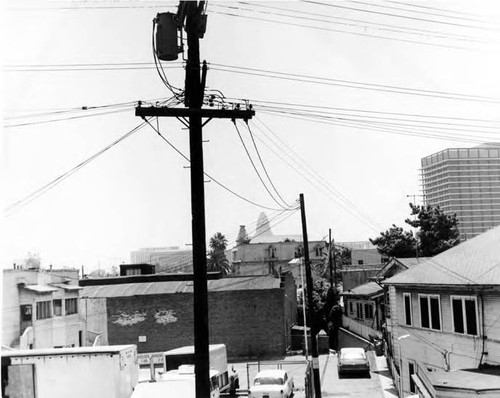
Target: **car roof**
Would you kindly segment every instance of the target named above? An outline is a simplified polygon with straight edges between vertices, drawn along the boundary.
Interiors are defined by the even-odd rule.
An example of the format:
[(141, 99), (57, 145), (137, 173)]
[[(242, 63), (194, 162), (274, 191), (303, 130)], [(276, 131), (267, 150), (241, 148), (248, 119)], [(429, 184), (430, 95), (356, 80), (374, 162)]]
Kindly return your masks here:
[(343, 348), (339, 351), (342, 353), (350, 353), (361, 352), (365, 353), (365, 350), (363, 348), (355, 347), (346, 347), (348, 348)]
[(268, 370), (263, 370), (257, 373), (258, 374), (254, 377), (256, 378), (261, 377), (283, 377), (286, 373), (286, 371), (278, 369), (266, 369)]

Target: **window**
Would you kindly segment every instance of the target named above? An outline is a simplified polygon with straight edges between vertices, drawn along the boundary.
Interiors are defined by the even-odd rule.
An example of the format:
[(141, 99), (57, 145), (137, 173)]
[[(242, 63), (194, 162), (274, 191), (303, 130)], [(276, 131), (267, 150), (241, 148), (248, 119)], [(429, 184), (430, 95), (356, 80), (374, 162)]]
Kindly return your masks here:
[(36, 319), (41, 320), (39, 319), (44, 319), (52, 317), (51, 312), (51, 301), (43, 301), (41, 302), (37, 302), (36, 305)]
[(405, 325), (411, 326), (412, 324), (412, 312), (411, 297), (411, 293), (403, 293), (404, 305), (404, 307)]
[(76, 298), (72, 298), (70, 299), (66, 299), (65, 301), (66, 315), (75, 314), (78, 312), (77, 305), (77, 300)]
[(356, 261), (358, 262), (358, 265), (362, 265), (365, 263), (363, 262), (365, 261), (361, 260)]
[(408, 369), (410, 384), (410, 392), (412, 393), (416, 393), (415, 383), (412, 377), (413, 374), (415, 374), (415, 363), (411, 361), (409, 361), (408, 364)]
[(318, 257), (322, 256), (322, 247), (320, 246), (316, 246), (315, 250), (315, 254), (317, 258)]
[(31, 322), (32, 320), (32, 306), (30, 305), (22, 305), (20, 306), (21, 310), (21, 320), (25, 322)]
[(439, 295), (419, 295), (420, 315), (421, 323), (421, 327), (431, 329), (437, 330), (441, 330), (441, 321), (440, 306)]
[(349, 311), (350, 315), (354, 315), (353, 306), (353, 304), (350, 300), (349, 303)]
[(62, 300), (60, 299), (57, 299), (53, 300), (53, 312), (54, 316), (61, 316), (62, 314)]
[(357, 302), (356, 305), (357, 314), (357, 318), (362, 319), (363, 317), (363, 311), (362, 313), (363, 308), (362, 303)]
[(456, 333), (472, 335), (478, 335), (477, 316), (477, 301), (475, 297), (467, 296), (452, 296), (451, 299), (452, 305), (453, 327)]
[(365, 304), (365, 318), (372, 319), (373, 319), (373, 306), (370, 304)]
[(139, 268), (130, 268), (132, 269), (128, 269), (125, 271), (125, 275), (128, 276), (137, 275), (141, 275), (141, 269)]

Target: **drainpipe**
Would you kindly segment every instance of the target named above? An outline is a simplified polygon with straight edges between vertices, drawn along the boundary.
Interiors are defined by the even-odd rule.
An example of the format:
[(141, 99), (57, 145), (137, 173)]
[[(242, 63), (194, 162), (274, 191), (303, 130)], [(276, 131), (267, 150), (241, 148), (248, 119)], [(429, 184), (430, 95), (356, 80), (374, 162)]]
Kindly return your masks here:
[(482, 293), (478, 296), (480, 297), (481, 305), (481, 316), (482, 336), (481, 335), (482, 342), (482, 350), (480, 359), (479, 364), (479, 368), (482, 364), (483, 358), (486, 353), (485, 350), (485, 341), (487, 337), (485, 334), (485, 329), (484, 310), (484, 299)]

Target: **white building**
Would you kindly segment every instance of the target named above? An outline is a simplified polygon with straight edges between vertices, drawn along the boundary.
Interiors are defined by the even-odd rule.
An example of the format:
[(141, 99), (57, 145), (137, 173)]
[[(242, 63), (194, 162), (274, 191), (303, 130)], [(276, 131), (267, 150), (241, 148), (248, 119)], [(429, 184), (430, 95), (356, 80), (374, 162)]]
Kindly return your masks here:
[(16, 266), (15, 269), (3, 270), (3, 277), (2, 296), (3, 301), (2, 312), (2, 346), (21, 349), (38, 348), (71, 347), (83, 345), (84, 333), (81, 326), (78, 301), (80, 288), (78, 284), (78, 269), (66, 270), (18, 269)]

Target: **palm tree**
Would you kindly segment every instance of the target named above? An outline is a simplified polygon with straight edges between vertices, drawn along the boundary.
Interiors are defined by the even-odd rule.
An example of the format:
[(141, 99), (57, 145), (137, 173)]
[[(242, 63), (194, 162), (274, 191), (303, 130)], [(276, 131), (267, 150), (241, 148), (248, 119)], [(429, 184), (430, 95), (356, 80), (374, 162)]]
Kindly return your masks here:
[(210, 250), (208, 254), (207, 263), (207, 271), (212, 272), (216, 272), (218, 271), (225, 275), (230, 273), (231, 269), (228, 259), (226, 257), (225, 252), (227, 245), (227, 240), (223, 234), (217, 231), (211, 238), (209, 244)]

